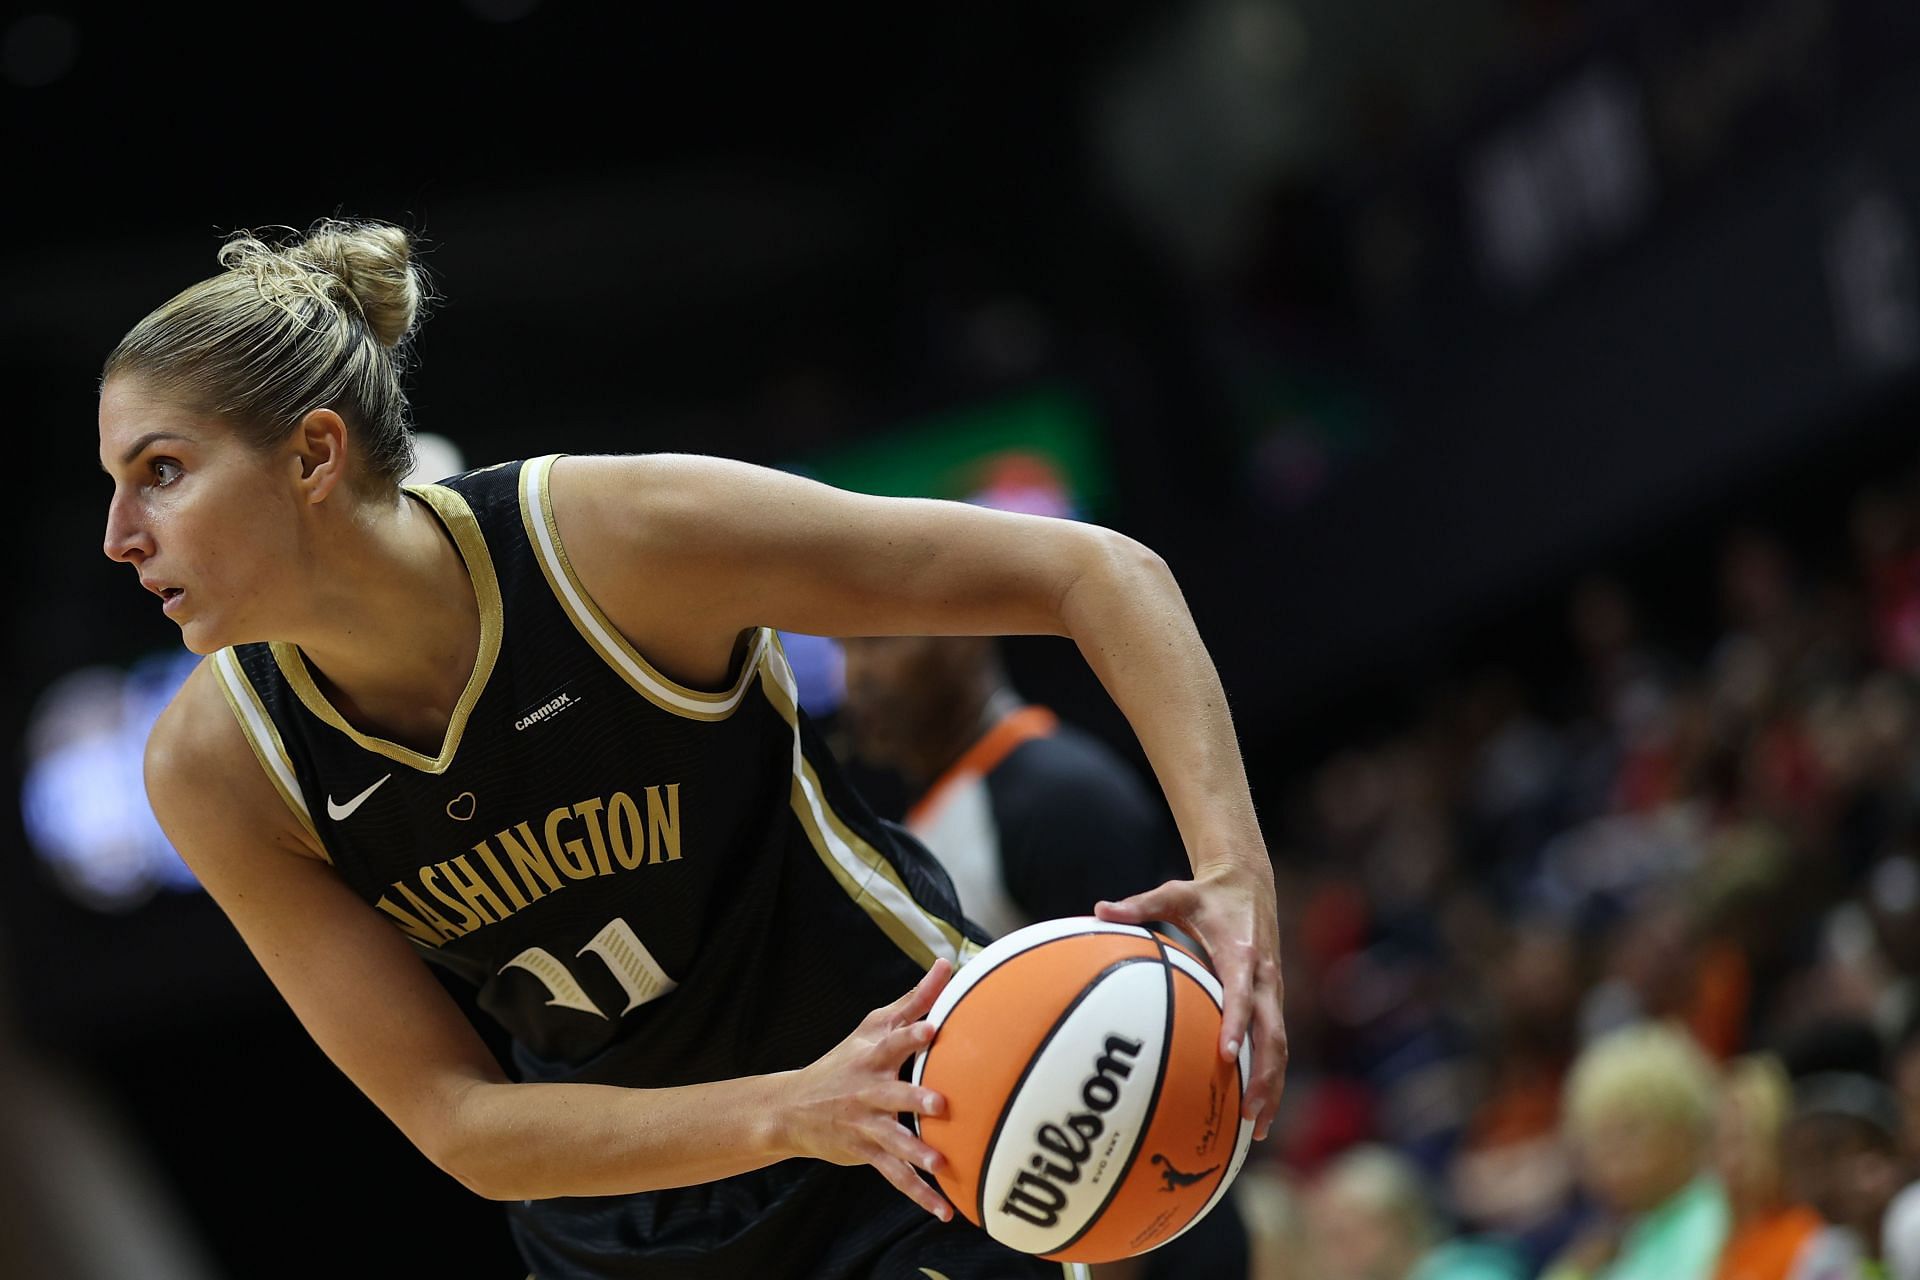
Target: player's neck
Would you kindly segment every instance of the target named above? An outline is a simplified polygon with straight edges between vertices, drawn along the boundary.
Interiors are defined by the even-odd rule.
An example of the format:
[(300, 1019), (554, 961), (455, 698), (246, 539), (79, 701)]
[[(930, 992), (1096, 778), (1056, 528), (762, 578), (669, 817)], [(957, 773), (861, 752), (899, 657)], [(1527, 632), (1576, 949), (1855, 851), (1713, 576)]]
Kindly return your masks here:
[(352, 530), (332, 542), (325, 575), (316, 575), (305, 624), (294, 637), (329, 700), (358, 729), (433, 753), (473, 669), (480, 642), (480, 614), (474, 584), (457, 547), (433, 515), (417, 500), (398, 494), (394, 503), (354, 519)]

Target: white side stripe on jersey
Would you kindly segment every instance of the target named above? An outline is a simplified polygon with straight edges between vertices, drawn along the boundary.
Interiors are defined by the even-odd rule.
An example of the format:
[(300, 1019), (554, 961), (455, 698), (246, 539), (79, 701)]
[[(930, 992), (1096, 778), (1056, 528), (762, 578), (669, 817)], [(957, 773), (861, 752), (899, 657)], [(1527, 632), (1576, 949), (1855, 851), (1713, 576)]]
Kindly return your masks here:
[(763, 687), (791, 727), (795, 806), (815, 847), (843, 885), (857, 890), (856, 898), (885, 930), (888, 918), (906, 931), (916, 945), (902, 948), (926, 967), (942, 955), (957, 966), (968, 948), (956, 929), (931, 914), (887, 873), (883, 856), (869, 849), (865, 858), (835, 830), (840, 824), (826, 804), (818, 780), (803, 753), (797, 718), (797, 685), (780, 646), (776, 644), (767, 652), (766, 669), (772, 680), (763, 680)]
[(324, 844), (320, 842), (291, 761), (276, 728), (241, 666), (234, 650), (230, 647), (218, 651), (211, 660), (213, 671), (251, 747), (284, 801), (299, 819), (324, 854)]

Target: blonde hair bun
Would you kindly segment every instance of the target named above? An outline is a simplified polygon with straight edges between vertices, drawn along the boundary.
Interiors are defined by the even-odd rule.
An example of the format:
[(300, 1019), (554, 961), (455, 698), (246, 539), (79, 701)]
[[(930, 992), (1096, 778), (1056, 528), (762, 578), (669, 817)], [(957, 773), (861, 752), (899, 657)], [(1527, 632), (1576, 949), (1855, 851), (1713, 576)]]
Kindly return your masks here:
[(258, 449), (273, 448), (311, 410), (330, 407), (348, 421), (355, 435), (356, 451), (370, 474), (397, 484), (413, 466), (412, 427), (404, 380), (412, 362), (411, 337), (431, 299), (426, 273), (415, 260), (416, 242), (406, 230), (386, 223), (322, 219), (304, 233), (289, 227), (234, 232), (218, 250), (223, 271), (184, 289), (138, 322), (108, 356), (102, 377), (138, 373), (193, 407), (240, 424)]
[(236, 232), (221, 249), (218, 260), (228, 269), (251, 276), (265, 298), (281, 308), (294, 311), (303, 300), (357, 313), (380, 346), (394, 349), (407, 339), (421, 316), (427, 295), (422, 269), (413, 262), (414, 241), (406, 231), (391, 224), (322, 219), (299, 241), (282, 246), (271, 245), (249, 231)]

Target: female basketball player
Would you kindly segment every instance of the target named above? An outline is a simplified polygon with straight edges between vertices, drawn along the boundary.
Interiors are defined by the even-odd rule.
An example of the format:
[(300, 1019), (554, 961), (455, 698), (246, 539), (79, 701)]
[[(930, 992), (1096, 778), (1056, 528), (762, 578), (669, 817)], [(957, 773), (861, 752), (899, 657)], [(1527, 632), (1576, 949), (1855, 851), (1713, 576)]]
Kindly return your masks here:
[[(773, 627), (826, 635), (1046, 633), (1073, 637), (1141, 737), (1191, 852), (1195, 876), (1097, 909), (1111, 921), (1172, 921), (1205, 943), (1228, 993), (1222, 1054), (1251, 1035), (1255, 1067), (1246, 1107), (1263, 1137), (1279, 1092), (1284, 1056), (1273, 883), (1218, 679), (1165, 565), (1133, 541), (1090, 526), (935, 502), (861, 497), (770, 470), (695, 456), (545, 457), (405, 490), (411, 430), (399, 376), (423, 291), (404, 231), (332, 221), (280, 248), (241, 235), (222, 249), (223, 272), (189, 288), (137, 323), (105, 362), (99, 457), (113, 480), (104, 551), (135, 568), (202, 662), (155, 726), (146, 755), (150, 798), (165, 830), (324, 1051), (430, 1158), (479, 1194), (509, 1202), (516, 1241), (540, 1277), (840, 1275), (982, 1277), (1057, 1274), (1057, 1267), (1007, 1253), (952, 1212), (915, 1170), (938, 1171), (941, 1157), (899, 1124), (900, 1112), (937, 1113), (943, 1100), (900, 1079), (901, 1064), (931, 1037), (922, 1016), (971, 942), (937, 863), (848, 792), (801, 712)], [(518, 1082), (511, 1082), (420, 958), (464, 976), (513, 1037)], [(917, 1216), (865, 1164), (932, 1215)]]

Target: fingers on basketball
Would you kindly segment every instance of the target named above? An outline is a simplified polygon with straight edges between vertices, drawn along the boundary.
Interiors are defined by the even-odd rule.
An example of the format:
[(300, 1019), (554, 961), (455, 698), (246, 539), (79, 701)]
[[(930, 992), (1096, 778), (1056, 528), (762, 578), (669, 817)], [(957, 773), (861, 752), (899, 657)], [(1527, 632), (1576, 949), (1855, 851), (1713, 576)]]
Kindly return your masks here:
[(1098, 918), (1125, 923), (1143, 923), (1150, 920), (1184, 921), (1191, 903), (1189, 894), (1182, 891), (1191, 889), (1191, 882), (1172, 881), (1116, 902), (1103, 901), (1095, 906)]
[(897, 1188), (922, 1207), (943, 1221), (951, 1219), (952, 1210), (941, 1193), (919, 1176), (915, 1169), (923, 1169), (932, 1174), (937, 1174), (943, 1162), (938, 1152), (895, 1120), (887, 1120), (876, 1127), (870, 1134), (872, 1145), (867, 1161)]
[(1285, 1071), (1290, 1055), (1278, 990), (1271, 990), (1258, 995), (1254, 1006), (1253, 1029), (1256, 1045), (1268, 1045), (1268, 1053), (1255, 1055), (1255, 1073), (1250, 1081), (1248, 1114), (1257, 1118), (1256, 1137), (1265, 1141), (1284, 1089)]
[(902, 1015), (908, 1019), (916, 1019), (923, 1016), (932, 1006), (954, 971), (952, 963), (942, 957), (936, 959), (917, 984), (898, 1003), (901, 1007)]
[(951, 1220), (953, 1211), (939, 1192), (919, 1177), (910, 1164), (896, 1156), (884, 1155), (875, 1158), (871, 1163), (892, 1185), (915, 1203), (943, 1222)]
[(1254, 970), (1258, 962), (1253, 945), (1244, 941), (1233, 941), (1217, 948), (1213, 951), (1214, 969), (1225, 993), (1220, 1045), (1222, 1059), (1231, 1060), (1237, 1055), (1240, 1043), (1246, 1038), (1255, 998)]

